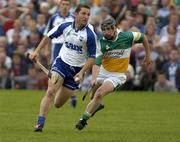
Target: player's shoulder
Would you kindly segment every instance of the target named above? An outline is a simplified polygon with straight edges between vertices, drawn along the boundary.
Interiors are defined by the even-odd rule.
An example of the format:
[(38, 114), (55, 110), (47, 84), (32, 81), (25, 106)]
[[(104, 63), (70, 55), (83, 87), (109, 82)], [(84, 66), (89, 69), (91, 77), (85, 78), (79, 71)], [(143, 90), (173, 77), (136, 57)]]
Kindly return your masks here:
[(63, 22), (58, 25), (62, 26), (66, 26), (67, 27), (73, 24), (73, 21), (66, 21), (68, 22)]
[(86, 30), (88, 34), (92, 34), (96, 36), (96, 34), (94, 30), (94, 27), (90, 24), (88, 23), (86, 26)]
[(55, 27), (62, 29), (60, 30), (64, 30), (68, 28), (69, 28), (73, 27), (71, 26), (73, 22), (63, 22), (61, 23)]
[(92, 30), (90, 31), (94, 32), (94, 28), (89, 22), (86, 26), (86, 30)]
[(133, 33), (130, 31), (123, 32), (125, 31), (122, 31), (118, 32), (118, 38), (120, 38), (125, 37), (123, 38), (133, 37)]

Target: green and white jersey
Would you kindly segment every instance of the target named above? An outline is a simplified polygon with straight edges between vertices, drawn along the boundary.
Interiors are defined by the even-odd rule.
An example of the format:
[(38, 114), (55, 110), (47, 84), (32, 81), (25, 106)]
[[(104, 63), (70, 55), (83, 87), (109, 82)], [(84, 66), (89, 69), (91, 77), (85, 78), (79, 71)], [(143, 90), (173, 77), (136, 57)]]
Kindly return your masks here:
[(131, 48), (134, 42), (135, 43), (142, 43), (144, 39), (144, 34), (143, 34), (139, 32), (120, 32), (118, 29), (117, 31), (117, 36), (115, 40), (114, 41), (105, 39), (105, 38), (100, 39), (100, 49), (99, 54), (97, 51), (97, 57), (95, 61), (95, 64), (100, 65), (102, 64), (103, 68), (108, 71), (111, 72), (116, 72), (123, 73), (127, 71), (130, 58)]

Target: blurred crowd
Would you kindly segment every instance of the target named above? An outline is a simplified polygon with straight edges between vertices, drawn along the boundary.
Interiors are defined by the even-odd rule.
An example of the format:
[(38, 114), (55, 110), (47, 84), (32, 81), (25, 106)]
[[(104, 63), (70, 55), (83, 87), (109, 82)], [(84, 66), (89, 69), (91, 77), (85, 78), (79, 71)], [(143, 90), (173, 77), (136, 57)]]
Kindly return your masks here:
[[(131, 58), (127, 75), (127, 82), (119, 90), (138, 90), (161, 91), (173, 91), (175, 92), (180, 91), (180, 0), (71, 0), (72, 6), (69, 12), (73, 13), (76, 7), (80, 3), (87, 3), (91, 8), (91, 14), (89, 22), (93, 25), (98, 38), (102, 37), (100, 25), (103, 20), (110, 17), (115, 18), (118, 28), (122, 31), (139, 31), (145, 34), (148, 38), (152, 50), (151, 54), (153, 61), (153, 63), (150, 68), (146, 69), (142, 64), (144, 56), (143, 44), (136, 44), (132, 47)], [(25, 53), (30, 52), (36, 48), (42, 37), (49, 18), (54, 14), (60, 11), (59, 6), (59, 0), (0, 0), (0, 88), (12, 89), (46, 89), (48, 80), (46, 75), (34, 64), (26, 58)], [(40, 60), (48, 69), (51, 63), (50, 60), (51, 51), (48, 45), (40, 52)], [(87, 77), (81, 87), (82, 90), (85, 90), (89, 83), (90, 77)]]

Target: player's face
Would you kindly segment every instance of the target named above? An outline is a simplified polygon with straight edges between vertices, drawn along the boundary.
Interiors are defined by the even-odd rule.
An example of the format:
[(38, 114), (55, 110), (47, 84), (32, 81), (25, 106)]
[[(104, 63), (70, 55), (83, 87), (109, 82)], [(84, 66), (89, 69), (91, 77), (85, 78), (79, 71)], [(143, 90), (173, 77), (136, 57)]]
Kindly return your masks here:
[(78, 23), (78, 25), (83, 26), (85, 26), (88, 22), (90, 14), (90, 10), (86, 8), (81, 8), (81, 10), (77, 13), (76, 14), (76, 20)]
[(70, 2), (68, 1), (64, 1), (62, 0), (60, 3), (60, 10), (64, 12), (68, 13), (70, 9)]
[(116, 27), (114, 26), (109, 26), (111, 27), (107, 27), (102, 30), (103, 34), (104, 37), (108, 40), (114, 40), (116, 36)]

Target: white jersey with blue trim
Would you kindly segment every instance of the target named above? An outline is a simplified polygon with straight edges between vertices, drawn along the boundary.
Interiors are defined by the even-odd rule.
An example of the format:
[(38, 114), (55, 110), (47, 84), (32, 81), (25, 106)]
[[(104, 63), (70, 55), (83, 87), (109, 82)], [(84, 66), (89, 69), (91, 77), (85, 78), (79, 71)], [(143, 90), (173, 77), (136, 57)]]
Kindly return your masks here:
[(52, 39), (61, 36), (61, 34), (64, 39), (64, 42), (59, 54), (59, 55), (57, 58), (59, 57), (66, 63), (72, 66), (81, 67), (85, 64), (85, 62), (88, 57), (95, 58), (97, 42), (97, 38), (95, 33), (93, 29), (93, 26), (89, 24), (82, 28), (83, 29), (76, 30), (75, 27), (74, 22), (65, 22), (67, 23), (63, 23), (55, 27), (51, 30), (48, 32), (47, 36)]
[[(44, 35), (48, 35), (47, 34), (50, 30), (56, 26), (65, 22), (70, 22), (74, 21), (74, 16), (70, 13), (65, 17), (61, 16), (61, 14), (62, 13), (58, 12), (56, 13), (49, 19), (48, 23), (44, 32)], [(63, 39), (60, 35), (60, 37), (52, 39), (52, 43), (56, 44), (57, 43), (63, 43)]]

